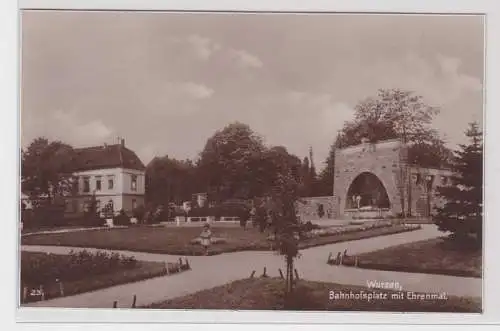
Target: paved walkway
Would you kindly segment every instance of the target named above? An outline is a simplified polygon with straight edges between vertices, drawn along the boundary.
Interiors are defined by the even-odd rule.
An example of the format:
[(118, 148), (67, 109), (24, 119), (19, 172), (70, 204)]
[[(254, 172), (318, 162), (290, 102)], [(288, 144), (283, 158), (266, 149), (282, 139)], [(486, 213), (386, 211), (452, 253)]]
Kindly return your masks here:
[[(272, 252), (262, 252), (246, 251), (205, 257), (199, 256), (188, 257), (193, 270), (170, 276), (160, 277), (129, 284), (120, 285), (92, 292), (29, 304), (29, 306), (80, 308), (111, 308), (114, 300), (118, 301), (118, 307), (129, 308), (132, 302), (133, 295), (137, 295), (137, 305), (143, 305), (189, 294), (202, 290), (225, 284), (232, 281), (248, 277), (254, 269), (258, 277), (266, 266), (268, 275), (279, 276), (279, 268), (284, 269), (284, 258)], [(296, 265), (300, 277), (309, 280), (331, 282), (349, 285), (357, 285), (366, 286), (366, 282), (371, 280), (384, 281), (397, 281), (403, 286), (403, 290), (425, 292), (445, 292), (450, 295), (481, 297), (482, 289), (482, 279), (448, 276), (360, 269), (349, 267), (327, 265), (326, 260), (329, 252), (335, 253), (348, 249), (348, 254), (357, 254), (400, 244), (442, 236), (432, 224), (420, 230), (392, 235), (365, 239), (356, 241), (333, 244), (306, 249), (301, 251), (302, 256), (297, 260)], [(121, 251), (116, 251), (123, 254), (135, 256), (138, 260), (153, 261), (176, 261), (180, 256)], [(72, 250), (79, 250), (84, 248), (48, 246), (22, 246), (23, 251), (47, 252), (64, 254)]]

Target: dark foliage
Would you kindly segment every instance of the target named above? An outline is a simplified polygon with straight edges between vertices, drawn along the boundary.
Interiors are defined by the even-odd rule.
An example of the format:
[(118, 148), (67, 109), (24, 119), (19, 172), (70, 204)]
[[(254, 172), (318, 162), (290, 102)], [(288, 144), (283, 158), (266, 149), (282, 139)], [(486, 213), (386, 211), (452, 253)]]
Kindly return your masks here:
[(460, 149), (455, 152), (455, 157), (452, 167), (455, 172), (451, 179), (452, 185), (438, 188), (440, 196), (445, 199), (446, 202), (443, 208), (438, 208), (435, 218), (436, 223), (441, 231), (451, 231), (454, 238), (462, 242), (467, 242), (470, 236), (476, 237), (478, 245), (482, 243), (483, 221), (483, 147), (482, 134), (477, 123), (471, 123), (466, 135), (470, 140), (469, 145), (460, 145)]
[(113, 220), (114, 225), (130, 225), (130, 217), (126, 214), (124, 210), (120, 210), (119, 214), (114, 217)]

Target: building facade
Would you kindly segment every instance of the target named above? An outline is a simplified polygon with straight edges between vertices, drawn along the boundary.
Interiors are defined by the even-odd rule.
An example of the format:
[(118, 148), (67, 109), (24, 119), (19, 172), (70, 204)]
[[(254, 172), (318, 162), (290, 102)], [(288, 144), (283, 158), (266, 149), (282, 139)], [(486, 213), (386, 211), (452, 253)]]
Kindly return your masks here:
[(145, 166), (135, 153), (126, 147), (123, 138), (120, 144), (99, 146), (75, 149), (75, 165), (73, 194), (66, 200), (66, 213), (70, 216), (79, 216), (88, 209), (92, 196), (96, 197), (98, 211), (102, 211), (106, 207), (115, 214), (122, 210), (130, 215), (135, 208), (144, 204), (145, 186)]

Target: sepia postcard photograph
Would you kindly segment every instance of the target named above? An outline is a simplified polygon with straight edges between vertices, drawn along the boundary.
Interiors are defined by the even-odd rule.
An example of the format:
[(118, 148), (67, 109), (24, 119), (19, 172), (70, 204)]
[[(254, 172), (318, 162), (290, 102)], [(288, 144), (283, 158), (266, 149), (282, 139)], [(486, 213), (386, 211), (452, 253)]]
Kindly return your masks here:
[(20, 99), (19, 258), (18, 308), (65, 308), (167, 311), (171, 310), (428, 313), (483, 314), (483, 181), (483, 109), (485, 102), (485, 15), (424, 14), (191, 12), (103, 10), (27, 10), (20, 10)]

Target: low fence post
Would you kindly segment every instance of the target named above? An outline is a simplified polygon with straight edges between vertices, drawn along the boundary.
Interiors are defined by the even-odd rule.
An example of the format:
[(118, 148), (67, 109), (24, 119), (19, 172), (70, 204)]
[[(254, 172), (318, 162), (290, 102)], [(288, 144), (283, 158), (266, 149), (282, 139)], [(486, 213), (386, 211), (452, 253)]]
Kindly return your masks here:
[(40, 286), (39, 290), (40, 288), (41, 297), (41, 301), (44, 301), (45, 299), (44, 287), (45, 286), (41, 285)]
[(60, 296), (64, 296), (64, 286), (62, 281), (59, 281), (59, 284)]
[(25, 286), (23, 288), (23, 302), (26, 302), (28, 294), (28, 288), (29, 287)]

